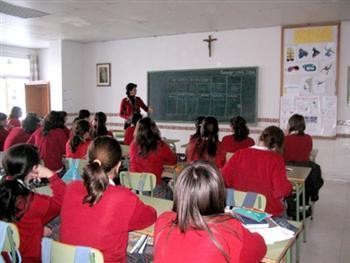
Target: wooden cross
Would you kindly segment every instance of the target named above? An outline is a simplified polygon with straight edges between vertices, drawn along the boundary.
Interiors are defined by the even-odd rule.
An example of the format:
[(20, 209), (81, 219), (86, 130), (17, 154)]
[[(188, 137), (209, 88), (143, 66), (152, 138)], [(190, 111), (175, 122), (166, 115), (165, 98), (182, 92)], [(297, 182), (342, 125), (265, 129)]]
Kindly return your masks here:
[(211, 34), (210, 36), (209, 34), (208, 39), (204, 39), (203, 41), (206, 42), (208, 42), (209, 56), (210, 58), (211, 56), (211, 49), (212, 45), (211, 47), (212, 42), (217, 40), (216, 38), (212, 38)]

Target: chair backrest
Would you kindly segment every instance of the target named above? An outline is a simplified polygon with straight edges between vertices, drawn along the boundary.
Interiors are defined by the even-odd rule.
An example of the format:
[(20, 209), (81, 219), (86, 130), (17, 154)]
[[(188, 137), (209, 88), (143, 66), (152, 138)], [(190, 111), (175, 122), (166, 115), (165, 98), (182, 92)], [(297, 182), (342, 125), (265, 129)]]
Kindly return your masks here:
[(316, 158), (318, 154), (318, 149), (312, 149), (312, 151), (310, 153), (309, 160), (315, 162)]
[[(43, 238), (42, 243), (42, 263), (59, 263), (63, 262), (68, 263), (76, 263), (80, 262), (89, 263), (103, 263), (104, 261), (103, 254), (98, 250), (93, 248), (77, 246), (70, 245), (47, 238)], [(85, 257), (88, 257), (87, 261)]]
[(227, 152), (226, 155), (226, 163), (234, 154), (234, 152)]
[(125, 186), (126, 187), (139, 192), (140, 195), (144, 191), (149, 191), (151, 192), (151, 196), (153, 196), (153, 191), (156, 186), (156, 177), (154, 174), (150, 173), (144, 173), (132, 172), (122, 171), (124, 172), (120, 172), (119, 176), (121, 185)]
[(251, 207), (262, 210), (264, 211), (266, 206), (266, 197), (262, 194), (250, 192), (245, 192), (236, 190), (232, 188), (227, 188), (226, 204), (227, 206), (240, 207), (240, 206)]
[(1, 231), (0, 236), (0, 245), (1, 252), (9, 252), (12, 258), (12, 262), (20, 262), (20, 255), (18, 251), (20, 243), (19, 233), (17, 228), (14, 224), (1, 221), (0, 222), (0, 227)]

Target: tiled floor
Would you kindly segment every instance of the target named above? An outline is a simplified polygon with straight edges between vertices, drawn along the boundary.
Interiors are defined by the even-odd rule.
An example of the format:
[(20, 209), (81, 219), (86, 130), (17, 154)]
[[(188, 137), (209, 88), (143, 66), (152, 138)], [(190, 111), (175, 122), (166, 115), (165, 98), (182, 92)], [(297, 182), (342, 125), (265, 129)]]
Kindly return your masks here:
[(326, 181), (320, 193), (320, 199), (316, 204), (314, 219), (312, 222), (309, 218), (307, 221), (307, 242), (301, 244), (301, 263), (350, 263), (350, 182)]

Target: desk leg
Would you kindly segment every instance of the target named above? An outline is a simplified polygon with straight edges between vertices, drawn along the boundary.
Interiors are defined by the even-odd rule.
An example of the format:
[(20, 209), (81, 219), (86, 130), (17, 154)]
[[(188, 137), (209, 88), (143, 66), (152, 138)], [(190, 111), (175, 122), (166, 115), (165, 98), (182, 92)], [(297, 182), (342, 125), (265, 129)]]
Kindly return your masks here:
[(300, 259), (300, 239), (298, 235), (296, 238), (296, 262), (299, 263)]
[(286, 255), (286, 263), (292, 263), (292, 250), (293, 249), (289, 248)]
[(305, 244), (306, 240), (306, 212), (305, 195), (305, 183), (303, 183), (302, 186), (302, 199), (303, 205), (302, 203), (303, 211), (303, 224), (304, 228), (303, 235), (303, 240)]
[(296, 221), (298, 221), (299, 223), (300, 219), (300, 208), (299, 197), (300, 191), (299, 184), (296, 183), (295, 185), (296, 187)]

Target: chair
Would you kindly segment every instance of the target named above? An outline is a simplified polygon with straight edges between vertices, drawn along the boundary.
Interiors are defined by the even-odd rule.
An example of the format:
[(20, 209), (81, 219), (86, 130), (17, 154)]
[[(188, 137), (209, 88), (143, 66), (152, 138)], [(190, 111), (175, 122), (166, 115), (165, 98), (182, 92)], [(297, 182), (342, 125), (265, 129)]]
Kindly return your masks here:
[(145, 192), (151, 192), (151, 196), (153, 196), (153, 191), (156, 186), (156, 177), (155, 175), (151, 173), (146, 173), (130, 172), (122, 171), (124, 172), (120, 172), (119, 176), (121, 185), (122, 185), (135, 191), (142, 195), (144, 191)]
[(60, 262), (70, 263), (86, 262), (87, 263), (103, 263), (104, 259), (102, 254), (99, 250), (92, 248), (80, 246), (75, 246), (66, 244), (47, 238), (42, 238), (42, 263), (62, 263)]
[[(19, 233), (17, 228), (14, 224), (1, 221), (0, 222), (0, 230), (1, 228), (0, 235), (0, 244), (1, 252), (8, 252), (11, 256), (14, 263), (21, 261), (20, 255), (18, 250), (19, 248), (20, 242)], [(7, 231), (5, 232), (2, 231)]]
[(264, 211), (266, 206), (266, 197), (263, 195), (258, 193), (250, 192), (245, 192), (236, 190), (232, 188), (227, 188), (226, 206), (230, 206), (234, 207), (241, 206), (252, 207)]
[(318, 154), (318, 149), (312, 149), (311, 153), (310, 151), (309, 159), (310, 161), (315, 162), (316, 158)]

